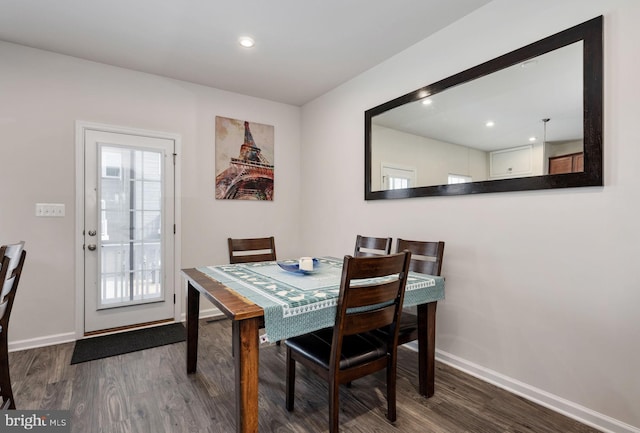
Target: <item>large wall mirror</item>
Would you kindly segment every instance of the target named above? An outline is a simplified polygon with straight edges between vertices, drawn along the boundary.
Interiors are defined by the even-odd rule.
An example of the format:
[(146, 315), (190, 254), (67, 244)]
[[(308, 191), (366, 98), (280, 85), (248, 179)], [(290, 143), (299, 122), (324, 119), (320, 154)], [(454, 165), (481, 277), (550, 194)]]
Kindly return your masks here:
[(442, 195), (450, 195), (602, 185), (602, 115), (603, 85), (602, 16), (591, 20), (365, 111), (365, 196), (366, 200)]

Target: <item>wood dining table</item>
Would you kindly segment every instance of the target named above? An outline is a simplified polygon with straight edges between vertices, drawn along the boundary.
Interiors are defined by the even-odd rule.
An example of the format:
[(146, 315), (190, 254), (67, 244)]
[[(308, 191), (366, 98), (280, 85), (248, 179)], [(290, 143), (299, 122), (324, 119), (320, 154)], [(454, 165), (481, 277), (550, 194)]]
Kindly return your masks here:
[[(327, 257), (323, 261), (327, 275), (325, 279), (315, 276), (291, 275), (282, 269), (274, 262), (261, 262), (254, 264), (225, 265), (183, 269), (182, 273), (187, 283), (187, 374), (195, 373), (197, 368), (200, 295), (214, 304), (232, 323), (232, 342), (235, 373), (235, 403), (236, 433), (253, 433), (258, 431), (258, 383), (260, 328), (266, 328), (261, 340), (277, 341), (332, 325), (339, 286), (339, 276), (342, 260)], [(437, 301), (444, 298), (444, 280), (440, 277), (418, 274), (409, 279), (405, 295), (405, 306), (416, 305), (418, 315), (418, 329), (419, 393), (428, 398), (434, 394), (435, 357), (435, 330)]]

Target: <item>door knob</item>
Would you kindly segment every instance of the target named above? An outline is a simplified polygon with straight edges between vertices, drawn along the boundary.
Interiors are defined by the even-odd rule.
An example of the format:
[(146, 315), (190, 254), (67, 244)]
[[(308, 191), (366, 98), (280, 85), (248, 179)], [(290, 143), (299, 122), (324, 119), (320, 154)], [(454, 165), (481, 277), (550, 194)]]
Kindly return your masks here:
[(89, 236), (96, 236), (97, 233), (96, 230), (89, 230), (88, 233)]
[(96, 245), (94, 244), (91, 244), (87, 245), (87, 248), (91, 251), (97, 250), (96, 249)]

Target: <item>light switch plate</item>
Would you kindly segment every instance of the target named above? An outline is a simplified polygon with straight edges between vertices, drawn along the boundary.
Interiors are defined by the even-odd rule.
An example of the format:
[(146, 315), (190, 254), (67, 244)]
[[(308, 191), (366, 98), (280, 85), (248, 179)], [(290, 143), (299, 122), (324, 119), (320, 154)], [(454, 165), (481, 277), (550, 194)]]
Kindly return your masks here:
[(36, 203), (35, 210), (35, 215), (39, 217), (65, 217), (65, 204), (47, 203)]

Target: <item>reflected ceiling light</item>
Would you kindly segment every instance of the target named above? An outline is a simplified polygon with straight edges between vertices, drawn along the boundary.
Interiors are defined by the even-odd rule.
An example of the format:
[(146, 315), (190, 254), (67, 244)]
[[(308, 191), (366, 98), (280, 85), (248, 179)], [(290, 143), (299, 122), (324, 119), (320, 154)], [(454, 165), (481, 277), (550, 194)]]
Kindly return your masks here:
[(253, 47), (255, 44), (255, 42), (251, 37), (245, 36), (239, 38), (239, 42), (242, 47), (249, 48)]
[(423, 105), (430, 105), (432, 104), (432, 100), (430, 99), (423, 99), (422, 102)]
[(542, 119), (543, 125), (543, 136), (542, 145), (545, 146), (546, 146), (547, 127), (547, 124), (550, 120), (550, 118), (544, 118)]
[(492, 127), (496, 124), (494, 122), (490, 120), (489, 122), (488, 120), (485, 124), (486, 127)]

